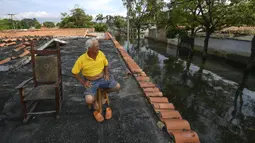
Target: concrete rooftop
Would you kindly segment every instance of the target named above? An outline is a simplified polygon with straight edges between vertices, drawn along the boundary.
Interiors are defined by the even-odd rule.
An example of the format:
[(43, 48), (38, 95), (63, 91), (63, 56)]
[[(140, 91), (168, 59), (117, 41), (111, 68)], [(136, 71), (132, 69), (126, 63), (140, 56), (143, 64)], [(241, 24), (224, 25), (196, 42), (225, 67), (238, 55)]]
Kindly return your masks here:
[[(110, 65), (110, 73), (121, 85), (121, 89), (119, 93), (112, 93), (110, 96), (110, 100), (113, 111), (113, 118), (102, 123), (97, 123), (85, 104), (83, 93), (84, 89), (79, 82), (72, 78), (71, 69), (76, 59), (85, 51), (84, 46), (86, 39), (84, 38), (75, 38), (71, 39), (65, 39), (68, 43), (67, 45), (61, 46), (61, 53), (64, 95), (64, 99), (60, 119), (56, 120), (54, 114), (44, 115), (39, 115), (32, 117), (26, 124), (22, 123), (23, 117), (21, 111), (20, 98), (18, 92), (15, 88), (18, 84), (32, 76), (32, 69), (30, 63), (16, 70), (9, 72), (0, 72), (0, 135), (0, 143), (35, 143), (39, 142), (66, 143), (73, 142), (82, 143), (167, 143), (171, 141), (168, 133), (159, 129), (156, 124), (158, 119), (152, 107), (151, 107), (134, 77), (124, 78), (126, 75), (126, 68), (127, 68), (111, 40), (100, 40), (100, 47), (107, 57)], [(48, 108), (52, 105), (48, 100), (38, 106), (38, 109), (43, 109)]]

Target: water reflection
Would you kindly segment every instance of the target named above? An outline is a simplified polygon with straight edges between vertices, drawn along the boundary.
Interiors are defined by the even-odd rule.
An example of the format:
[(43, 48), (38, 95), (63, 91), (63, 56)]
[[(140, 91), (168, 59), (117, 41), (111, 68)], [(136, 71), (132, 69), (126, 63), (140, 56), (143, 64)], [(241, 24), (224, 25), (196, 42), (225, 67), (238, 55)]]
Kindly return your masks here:
[(223, 62), (215, 61), (209, 58), (203, 62), (199, 56), (195, 55), (187, 58), (190, 53), (186, 51), (177, 50), (177, 48), (171, 45), (166, 45), (148, 40), (144, 40), (144, 45), (138, 50), (134, 48), (130, 49), (129, 53), (134, 59), (152, 79), (162, 91), (176, 107), (181, 113), (183, 117), (191, 123), (191, 127), (199, 134), (202, 142), (223, 143), (231, 142), (232, 143), (255, 142), (255, 91), (254, 93), (255, 84), (249, 85), (255, 81), (254, 74), (251, 69), (241, 70), (230, 66)]

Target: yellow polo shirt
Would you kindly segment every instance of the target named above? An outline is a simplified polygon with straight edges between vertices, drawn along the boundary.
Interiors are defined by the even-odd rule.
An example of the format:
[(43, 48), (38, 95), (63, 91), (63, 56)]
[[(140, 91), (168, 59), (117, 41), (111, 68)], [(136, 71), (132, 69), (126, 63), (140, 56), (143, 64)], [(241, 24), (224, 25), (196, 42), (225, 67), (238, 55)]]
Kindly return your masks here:
[(101, 51), (100, 50), (97, 56), (95, 61), (94, 59), (93, 59), (88, 56), (87, 52), (80, 56), (75, 63), (72, 69), (72, 73), (74, 74), (78, 74), (82, 69), (82, 74), (85, 76), (95, 76), (99, 74), (103, 71), (105, 66), (108, 66), (108, 61), (103, 52)]

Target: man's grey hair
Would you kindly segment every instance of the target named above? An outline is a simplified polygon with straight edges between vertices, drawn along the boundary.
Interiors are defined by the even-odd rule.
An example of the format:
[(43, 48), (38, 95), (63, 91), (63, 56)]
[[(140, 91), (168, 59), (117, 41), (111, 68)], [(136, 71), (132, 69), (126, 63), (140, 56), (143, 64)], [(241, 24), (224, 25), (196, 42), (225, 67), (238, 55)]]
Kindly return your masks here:
[(91, 38), (87, 40), (85, 44), (85, 48), (88, 49), (93, 47), (93, 42), (98, 40), (95, 38)]

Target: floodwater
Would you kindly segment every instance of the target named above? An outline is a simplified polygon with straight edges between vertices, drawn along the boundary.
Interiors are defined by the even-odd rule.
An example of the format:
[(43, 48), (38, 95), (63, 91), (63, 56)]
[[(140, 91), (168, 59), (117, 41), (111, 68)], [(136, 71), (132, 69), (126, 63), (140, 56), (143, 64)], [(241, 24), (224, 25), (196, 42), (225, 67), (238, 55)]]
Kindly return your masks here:
[[(138, 49), (130, 46), (129, 53), (139, 65), (162, 91), (164, 96), (168, 97), (169, 101), (173, 103), (182, 116), (190, 122), (191, 128), (197, 132), (202, 143), (255, 143), (255, 76), (254, 69), (248, 72), (244, 72), (245, 65), (240, 65), (221, 59), (213, 57), (208, 57), (204, 66), (200, 66), (202, 61), (200, 54), (195, 54), (190, 62), (186, 61), (188, 52), (182, 51), (177, 52), (175, 47), (145, 39), (141, 43), (142, 46)], [(123, 40), (119, 39), (124, 46)]]

